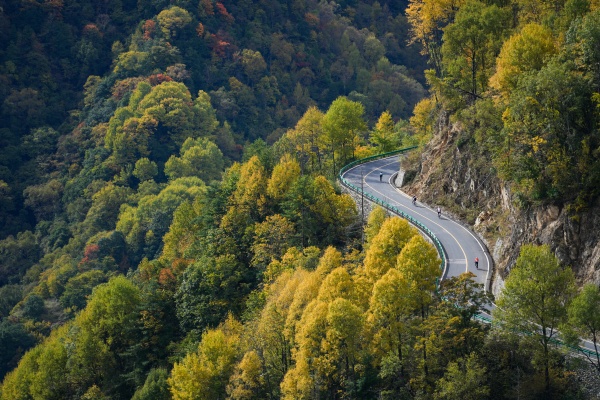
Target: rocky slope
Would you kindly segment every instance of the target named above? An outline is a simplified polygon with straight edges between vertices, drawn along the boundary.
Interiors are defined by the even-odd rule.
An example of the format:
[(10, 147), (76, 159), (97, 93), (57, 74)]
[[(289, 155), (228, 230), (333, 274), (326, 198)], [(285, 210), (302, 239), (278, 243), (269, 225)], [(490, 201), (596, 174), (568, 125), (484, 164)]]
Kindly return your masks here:
[(434, 136), (420, 154), (415, 154), (404, 161), (403, 166), (414, 179), (403, 185), (403, 190), (417, 195), (420, 200), (430, 205), (441, 205), (446, 213), (450, 213), (480, 235), (487, 244), (495, 263), (493, 286), (494, 293), (498, 292), (518, 255), (521, 245), (526, 243), (549, 244), (563, 264), (572, 266), (580, 284), (587, 282), (600, 283), (600, 216), (600, 201), (590, 204), (587, 210), (574, 215), (567, 206), (545, 205), (521, 209), (514, 204), (509, 185), (499, 179), (489, 157), (479, 151), (477, 144), (459, 123), (451, 123), (448, 114), (441, 112), (438, 118)]

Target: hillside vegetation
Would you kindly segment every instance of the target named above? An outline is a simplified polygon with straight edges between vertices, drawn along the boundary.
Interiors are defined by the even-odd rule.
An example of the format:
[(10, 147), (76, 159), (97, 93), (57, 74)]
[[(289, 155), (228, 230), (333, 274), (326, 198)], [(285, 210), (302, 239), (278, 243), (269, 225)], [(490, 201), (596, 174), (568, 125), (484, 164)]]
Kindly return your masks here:
[[(543, 204), (567, 205), (575, 213), (586, 209), (598, 198), (600, 133), (599, 125), (600, 109), (600, 72), (598, 65), (600, 54), (600, 6), (597, 1), (453, 1), (412, 1), (406, 13), (412, 24), (413, 40), (421, 43), (433, 69), (426, 72), (432, 95), (417, 106), (416, 110), (444, 110), (454, 123), (460, 123), (461, 136), (456, 144), (469, 152), (475, 168), (484, 169), (482, 163), (491, 161), (492, 172), (511, 189), (513, 203), (521, 208)], [(435, 118), (428, 120), (420, 117), (421, 128), (433, 133)]]
[[(406, 222), (376, 209), (366, 223), (360, 219), (353, 200), (335, 185), (338, 169), (352, 160), (409, 145), (426, 143), (433, 133), (437, 112), (449, 109), (473, 127), (471, 140), (515, 187), (522, 202), (576, 200), (577, 205), (594, 195), (598, 75), (594, 73), (597, 5), (580, 0), (563, 3), (412, 1), (408, 2), (146, 1), (79, 2), (53, 1), (0, 2), (0, 131), (0, 359), (0, 399), (294, 399), (387, 398), (392, 399), (585, 398), (572, 372), (580, 365), (549, 344), (559, 325), (570, 341), (597, 333), (598, 289), (590, 286), (577, 295), (571, 270), (562, 268), (547, 247), (524, 246), (502, 302), (506, 307), (495, 328), (473, 318), (491, 299), (466, 275), (439, 283), (440, 261), (434, 247)], [(541, 314), (544, 334), (518, 335)], [(564, 181), (559, 180), (574, 164), (579, 172)], [(434, 68), (425, 73), (421, 48)], [(522, 286), (534, 282), (527, 291), (539, 297), (523, 297)], [(532, 311), (522, 304), (550, 304)], [(430, 98), (421, 84), (430, 84)], [(575, 189), (573, 178), (584, 179)]]

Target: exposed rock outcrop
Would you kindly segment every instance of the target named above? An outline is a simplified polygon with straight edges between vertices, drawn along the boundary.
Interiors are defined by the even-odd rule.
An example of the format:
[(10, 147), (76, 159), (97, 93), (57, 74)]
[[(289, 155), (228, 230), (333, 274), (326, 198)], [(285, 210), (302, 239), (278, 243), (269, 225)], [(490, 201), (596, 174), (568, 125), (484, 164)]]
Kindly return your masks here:
[(414, 193), (424, 202), (432, 206), (441, 205), (445, 213), (453, 213), (456, 218), (472, 228), (486, 243), (495, 262), (493, 290), (496, 294), (503, 285), (503, 281), (518, 256), (521, 245), (526, 243), (549, 244), (562, 263), (572, 267), (580, 284), (586, 282), (600, 283), (600, 216), (600, 201), (590, 205), (586, 211), (575, 215), (566, 207), (546, 205), (521, 209), (514, 204), (509, 184), (499, 178), (489, 156), (483, 154), (472, 137), (463, 130), (460, 123), (451, 123), (448, 114), (440, 113), (435, 135), (419, 157), (409, 157), (403, 166), (414, 179), (402, 188), (408, 192)]

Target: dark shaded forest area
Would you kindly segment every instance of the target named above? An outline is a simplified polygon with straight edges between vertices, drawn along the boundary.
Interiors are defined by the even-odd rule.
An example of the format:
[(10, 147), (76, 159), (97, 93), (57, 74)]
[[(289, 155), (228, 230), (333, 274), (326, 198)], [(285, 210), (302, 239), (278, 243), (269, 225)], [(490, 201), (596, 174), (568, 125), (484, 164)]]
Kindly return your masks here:
[[(438, 287), (440, 261), (434, 248), (407, 223), (376, 209), (364, 224), (351, 197), (342, 193), (334, 180), (339, 169), (352, 160), (410, 145), (425, 145), (434, 133), (439, 115), (449, 111), (466, 125), (465, 141), (495, 166), (503, 180), (513, 183), (520, 206), (547, 201), (584, 203), (596, 195), (598, 91), (598, 4), (581, 0), (563, 2), (493, 1), (233, 1), (136, 1), (0, 0), (0, 370), (2, 399), (294, 399), (388, 398), (392, 399), (585, 398), (573, 372), (579, 364), (548, 343), (548, 335), (517, 336), (535, 313), (518, 314), (541, 298), (519, 298), (524, 283), (545, 281), (528, 292), (550, 294), (551, 304), (542, 314), (552, 332), (560, 325), (571, 341), (591, 333), (585, 324), (600, 306), (598, 288), (589, 286), (578, 295), (570, 268), (562, 268), (547, 247), (524, 246), (504, 298), (506, 313), (497, 316), (507, 329), (484, 325), (473, 318), (491, 299), (465, 274)], [(577, 151), (585, 155), (577, 165), (577, 184), (559, 173), (572, 168)], [(535, 268), (540, 259), (548, 269)]]

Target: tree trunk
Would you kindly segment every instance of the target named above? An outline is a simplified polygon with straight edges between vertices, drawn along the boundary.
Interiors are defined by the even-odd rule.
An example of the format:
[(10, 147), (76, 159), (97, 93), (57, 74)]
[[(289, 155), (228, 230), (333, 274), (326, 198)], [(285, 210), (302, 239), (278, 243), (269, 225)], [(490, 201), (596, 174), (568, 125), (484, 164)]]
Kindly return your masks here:
[(549, 338), (547, 338), (546, 334), (546, 330), (544, 327), (543, 331), (544, 335), (543, 342), (544, 347), (544, 351), (545, 383), (545, 391), (547, 396), (551, 395), (550, 394), (550, 384), (549, 365), (548, 352), (549, 354), (548, 347), (548, 342)]

